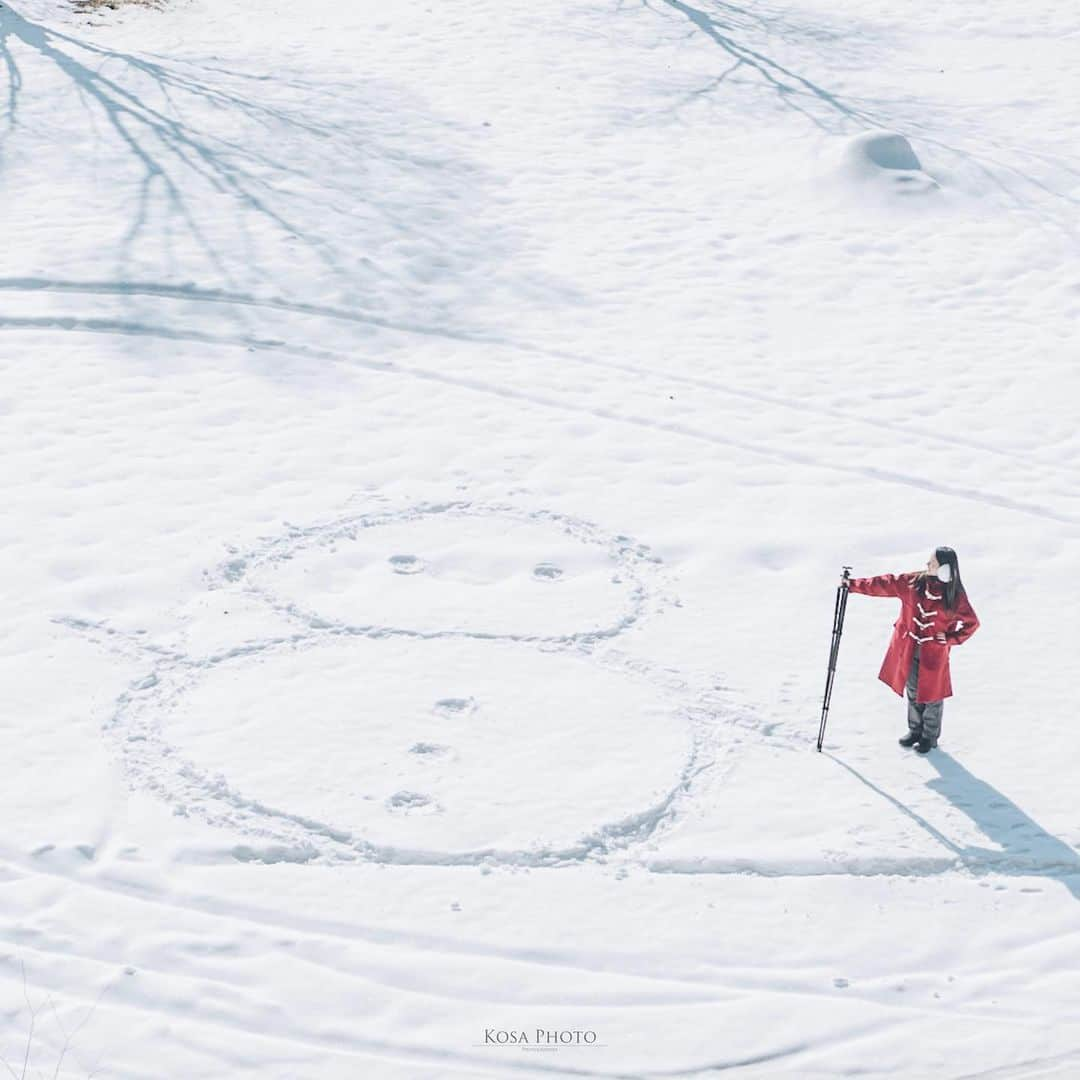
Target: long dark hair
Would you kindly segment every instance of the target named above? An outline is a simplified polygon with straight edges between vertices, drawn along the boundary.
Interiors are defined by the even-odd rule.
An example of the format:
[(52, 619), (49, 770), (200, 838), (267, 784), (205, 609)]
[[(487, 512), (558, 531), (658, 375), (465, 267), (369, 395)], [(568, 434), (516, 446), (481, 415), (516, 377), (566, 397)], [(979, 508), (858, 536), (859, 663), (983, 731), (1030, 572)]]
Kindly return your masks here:
[[(950, 547), (940, 546), (935, 549), (934, 555), (940, 565), (948, 565), (950, 569), (950, 580), (946, 582), (941, 582), (934, 577), (935, 584), (941, 588), (944, 596), (944, 605), (946, 610), (955, 610), (959, 597), (966, 594), (961, 578), (956, 552)], [(916, 581), (924, 596), (927, 585), (931, 579), (929, 573), (924, 569), (916, 574)]]

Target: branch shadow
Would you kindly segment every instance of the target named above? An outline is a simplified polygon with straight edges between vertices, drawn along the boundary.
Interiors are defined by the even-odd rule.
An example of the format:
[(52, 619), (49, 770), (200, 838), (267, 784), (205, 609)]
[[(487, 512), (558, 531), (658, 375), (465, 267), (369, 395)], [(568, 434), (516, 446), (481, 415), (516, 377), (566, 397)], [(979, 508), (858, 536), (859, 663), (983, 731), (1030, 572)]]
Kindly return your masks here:
[[(783, 17), (750, 10), (721, 0), (714, 4), (716, 15), (679, 0), (656, 0), (686, 18), (695, 29), (710, 39), (730, 56), (734, 63), (717, 79), (694, 95), (709, 93), (742, 67), (754, 72), (773, 90), (784, 105), (802, 114), (822, 131), (833, 134), (846, 129), (853, 122), (861, 126), (878, 126), (878, 120), (869, 112), (844, 100), (820, 85), (743, 43), (735, 36), (739, 31), (754, 31), (830, 39), (834, 35), (808, 27), (791, 28)], [(800, 96), (811, 98), (809, 104), (825, 107), (817, 111), (798, 102)], [(649, 0), (641, 0), (645, 6), (651, 7)]]
[(6, 10), (0, 5), (0, 59), (3, 63), (8, 77), (7, 119), (9, 128), (14, 126), (18, 96), (22, 88), (21, 74), (12, 54), (7, 40), (11, 32), (9, 24), (5, 16)]
[(927, 781), (927, 786), (965, 814), (996, 848), (958, 844), (922, 816), (868, 779), (851, 766), (830, 754), (831, 758), (909, 818), (955, 855), (957, 864), (977, 876), (996, 875), (1045, 878), (1059, 882), (1080, 901), (1080, 852), (1050, 833), (996, 788), (974, 775), (949, 754), (936, 748), (925, 759), (937, 769), (938, 776)]

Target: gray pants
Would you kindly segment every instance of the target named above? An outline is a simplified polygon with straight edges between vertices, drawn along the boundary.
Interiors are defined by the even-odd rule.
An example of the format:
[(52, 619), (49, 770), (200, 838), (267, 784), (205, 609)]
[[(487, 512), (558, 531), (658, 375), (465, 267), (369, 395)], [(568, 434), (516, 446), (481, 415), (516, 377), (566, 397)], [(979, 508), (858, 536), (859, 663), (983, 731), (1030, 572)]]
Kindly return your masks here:
[(943, 700), (933, 701), (916, 704), (916, 691), (918, 678), (920, 646), (916, 645), (906, 685), (909, 730), (936, 744), (941, 732)]

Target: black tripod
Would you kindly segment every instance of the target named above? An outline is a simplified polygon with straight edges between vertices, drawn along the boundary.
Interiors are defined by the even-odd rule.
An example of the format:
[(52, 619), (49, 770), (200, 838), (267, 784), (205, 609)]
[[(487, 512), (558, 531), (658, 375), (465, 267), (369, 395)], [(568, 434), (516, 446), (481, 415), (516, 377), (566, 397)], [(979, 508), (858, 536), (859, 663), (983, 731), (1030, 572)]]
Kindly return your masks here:
[(847, 598), (849, 592), (847, 583), (850, 575), (851, 566), (843, 566), (842, 584), (837, 587), (831, 645), (822, 713), (817, 743), (817, 751), (821, 751), (831, 696), (836, 664), (843, 624)]

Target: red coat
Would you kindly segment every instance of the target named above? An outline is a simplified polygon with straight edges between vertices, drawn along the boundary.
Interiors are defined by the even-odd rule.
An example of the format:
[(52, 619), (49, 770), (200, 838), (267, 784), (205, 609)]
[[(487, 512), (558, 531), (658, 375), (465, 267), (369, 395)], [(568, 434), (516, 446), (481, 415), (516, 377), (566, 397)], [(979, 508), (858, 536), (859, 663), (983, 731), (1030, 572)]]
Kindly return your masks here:
[[(849, 579), (849, 592), (882, 597), (899, 597), (902, 606), (878, 678), (903, 697), (916, 643), (921, 644), (916, 703), (945, 699), (952, 695), (949, 661), (950, 648), (967, 640), (981, 625), (964, 592), (959, 593), (955, 611), (944, 611), (945, 587), (935, 578), (923, 578), (924, 586), (920, 586), (915, 573), (898, 575), (888, 574), (871, 577)], [(934, 636), (940, 631), (944, 632), (946, 643), (937, 642)]]

